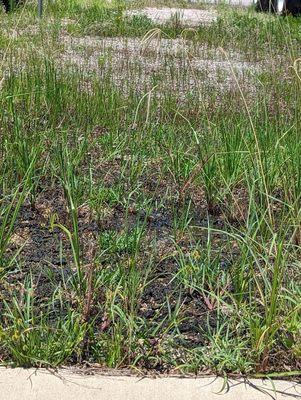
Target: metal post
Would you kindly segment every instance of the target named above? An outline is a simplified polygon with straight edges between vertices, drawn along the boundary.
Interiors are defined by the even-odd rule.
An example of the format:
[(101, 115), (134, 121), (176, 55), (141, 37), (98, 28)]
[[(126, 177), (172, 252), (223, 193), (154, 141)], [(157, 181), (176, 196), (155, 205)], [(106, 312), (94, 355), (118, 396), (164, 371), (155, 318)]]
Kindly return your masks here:
[(38, 17), (40, 18), (42, 17), (43, 9), (43, 0), (38, 0)]

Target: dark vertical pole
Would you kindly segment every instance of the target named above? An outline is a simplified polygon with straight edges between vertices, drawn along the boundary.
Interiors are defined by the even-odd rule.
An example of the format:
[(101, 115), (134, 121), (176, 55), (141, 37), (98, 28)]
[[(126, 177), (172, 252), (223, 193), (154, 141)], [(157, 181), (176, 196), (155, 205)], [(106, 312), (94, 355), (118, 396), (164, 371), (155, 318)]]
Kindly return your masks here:
[(40, 18), (42, 17), (43, 9), (43, 0), (38, 0), (38, 17)]

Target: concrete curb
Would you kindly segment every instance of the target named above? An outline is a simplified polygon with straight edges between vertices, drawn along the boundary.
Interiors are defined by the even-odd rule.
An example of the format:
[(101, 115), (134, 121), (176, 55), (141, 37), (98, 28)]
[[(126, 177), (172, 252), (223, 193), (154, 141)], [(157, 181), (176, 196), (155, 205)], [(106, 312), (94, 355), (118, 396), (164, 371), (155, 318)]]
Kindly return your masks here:
[(72, 370), (64, 369), (54, 372), (43, 369), (12, 369), (0, 368), (0, 400), (7, 400), (138, 400), (213, 400), (217, 399), (246, 400), (277, 399), (301, 399), (301, 384), (296, 382), (282, 381), (273, 381), (273, 385), (269, 380), (252, 380), (248, 381), (240, 380), (229, 380), (227, 388), (221, 391), (224, 379), (211, 377), (192, 379), (194, 378), (145, 378), (121, 376), (85, 375), (73, 373)]

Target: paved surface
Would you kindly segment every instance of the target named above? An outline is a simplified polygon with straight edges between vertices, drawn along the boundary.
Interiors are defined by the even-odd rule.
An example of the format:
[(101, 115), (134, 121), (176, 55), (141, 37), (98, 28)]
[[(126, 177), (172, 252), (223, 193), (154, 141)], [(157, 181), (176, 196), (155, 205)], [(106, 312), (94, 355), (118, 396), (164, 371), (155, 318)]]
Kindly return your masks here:
[(301, 385), (293, 382), (274, 381), (274, 387), (269, 381), (253, 380), (247, 384), (244, 380), (239, 381), (231, 380), (226, 390), (222, 390), (224, 380), (212, 378), (200, 378), (196, 379), (184, 378), (160, 378), (156, 379), (120, 376), (82, 375), (73, 373), (69, 370), (61, 370), (55, 373), (44, 370), (24, 369), (10, 369), (0, 368), (0, 400), (7, 400), (137, 400), (236, 400), (301, 399)]

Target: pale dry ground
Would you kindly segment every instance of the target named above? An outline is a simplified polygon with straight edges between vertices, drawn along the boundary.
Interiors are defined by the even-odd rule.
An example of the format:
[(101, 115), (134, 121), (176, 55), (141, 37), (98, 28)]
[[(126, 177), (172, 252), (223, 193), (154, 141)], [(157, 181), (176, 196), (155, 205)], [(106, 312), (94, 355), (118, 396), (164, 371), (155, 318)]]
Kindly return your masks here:
[(203, 378), (178, 378), (174, 377), (153, 379), (130, 376), (119, 376), (101, 375), (86, 375), (75, 373), (67, 369), (55, 371), (48, 371), (44, 369), (10, 369), (0, 368), (0, 381), (1, 385), (0, 400), (117, 400), (221, 400), (268, 400), (277, 399), (281, 400), (301, 398), (301, 388), (299, 383), (284, 381), (271, 381), (254, 380), (244, 381), (243, 379), (229, 380), (223, 389), (224, 382), (222, 378), (211, 377)]
[(79, 37), (68, 35), (63, 26), (58, 40), (54, 40), (51, 36), (43, 38), (43, 46), (30, 40), (21, 47), (14, 50), (12, 57), (7, 56), (7, 63), (3, 62), (2, 72), (9, 76), (12, 64), (15, 72), (25, 70), (28, 61), (33, 57), (45, 57), (56, 64), (62, 71), (80, 71), (85, 80), (86, 89), (91, 90), (93, 79), (108, 79), (123, 93), (127, 94), (132, 90), (141, 95), (153, 89), (158, 95), (171, 91), (179, 100), (194, 94), (198, 96), (209, 94), (212, 89), (218, 93), (225, 93), (237, 87), (237, 82), (248, 93), (252, 95), (256, 92), (258, 83), (257, 74), (267, 67), (258, 62), (247, 61), (245, 55), (236, 51), (224, 51), (218, 48), (211, 48), (203, 44), (183, 39), (173, 39), (154, 37), (149, 39), (116, 37), (108, 38), (89, 36)]
[(184, 26), (193, 27), (214, 22), (217, 18), (217, 12), (213, 9), (208, 10), (175, 8), (170, 8), (164, 7), (160, 8), (152, 7), (147, 7), (143, 9), (133, 10), (127, 11), (127, 15), (131, 17), (139, 15), (143, 15), (151, 19), (153, 22), (161, 24), (167, 23), (171, 21), (176, 20)]
[(233, 88), (236, 84), (236, 78), (243, 87), (248, 87), (249, 91), (254, 91), (256, 86), (256, 74), (259, 70), (259, 65), (246, 61), (243, 55), (237, 52), (229, 52), (225, 54), (222, 50), (209, 48), (204, 45), (181, 39), (175, 39), (153, 38), (149, 40), (143, 40), (135, 38), (104, 38), (84, 36), (80, 38), (68, 36), (63, 37), (64, 50), (60, 55), (59, 62), (63, 61), (64, 64), (79, 68), (86, 74), (93, 72), (103, 77), (110, 76), (113, 83), (126, 93), (130, 88), (135, 88), (136, 92), (142, 93), (155, 88), (160, 92), (171, 90), (180, 98), (184, 95), (206, 91), (203, 87), (219, 89), (224, 92)]

